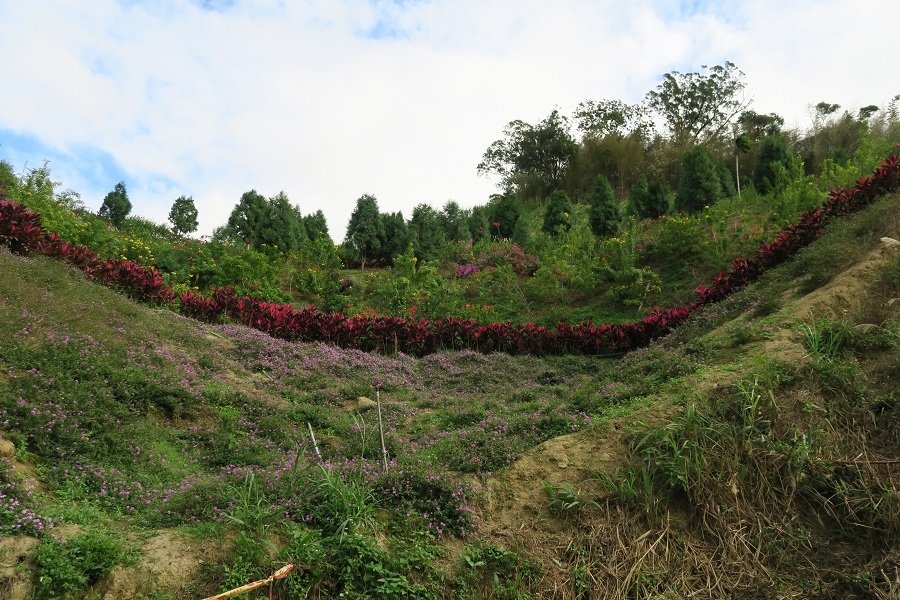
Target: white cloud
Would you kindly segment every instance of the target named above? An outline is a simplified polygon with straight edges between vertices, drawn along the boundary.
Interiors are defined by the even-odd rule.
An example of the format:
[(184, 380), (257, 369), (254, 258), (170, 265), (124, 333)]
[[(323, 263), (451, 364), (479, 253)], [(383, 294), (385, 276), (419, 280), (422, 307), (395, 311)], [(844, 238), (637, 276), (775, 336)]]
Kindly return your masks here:
[[(419, 201), (438, 206), (451, 197), (466, 206), (485, 201), (494, 184), (476, 176), (475, 168), (485, 148), (511, 119), (539, 120), (556, 106), (567, 112), (585, 98), (639, 100), (670, 69), (689, 70), (730, 59), (745, 71), (756, 110), (785, 114), (790, 125), (804, 124), (807, 105), (823, 99), (850, 107), (884, 102), (897, 92), (898, 73), (890, 58), (900, 5), (867, 1), (735, 2), (679, 9), (667, 2), (445, 0), (432, 2), (302, 1), (241, 2), (207, 11), (198, 2), (150, 3), (102, 1), (38, 2), (0, 0), (0, 78), (0, 128), (33, 137), (56, 155), (91, 146), (111, 154), (123, 168), (136, 212), (163, 221), (175, 196), (189, 193), (197, 200), (203, 233), (224, 222), (242, 192), (252, 188), (270, 196), (282, 189), (307, 212), (324, 209), (335, 239), (340, 239), (356, 198), (363, 193), (376, 194), (383, 210), (410, 212)], [(116, 181), (99, 181), (89, 165), (75, 169), (57, 163), (51, 167), (95, 207)]]

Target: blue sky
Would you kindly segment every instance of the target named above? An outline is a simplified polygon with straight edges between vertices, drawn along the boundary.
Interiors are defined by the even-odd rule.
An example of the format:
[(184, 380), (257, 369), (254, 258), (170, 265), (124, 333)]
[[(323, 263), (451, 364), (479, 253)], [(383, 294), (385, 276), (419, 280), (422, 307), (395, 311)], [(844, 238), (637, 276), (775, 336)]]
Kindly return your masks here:
[(356, 198), (365, 193), (375, 194), (383, 211), (402, 210), (407, 216), (420, 201), (439, 207), (450, 198), (465, 206), (485, 202), (495, 182), (477, 176), (475, 168), (483, 152), (511, 119), (540, 120), (556, 107), (568, 114), (581, 100), (615, 98), (636, 103), (670, 70), (688, 71), (730, 60), (745, 72), (754, 110), (784, 114), (790, 127), (809, 124), (809, 106), (823, 99), (849, 108), (884, 103), (900, 91), (886, 57), (893, 56), (900, 3), (833, 0), (692, 2), (579, 0), (438, 0), (430, 1), (306, 0), (42, 1), (0, 0), (0, 157), (19, 169), (49, 161), (54, 179), (79, 192), (90, 209), (121, 179), (126, 182), (136, 213), (163, 222), (175, 197), (192, 194), (200, 211), (201, 234), (223, 223), (242, 192), (252, 188), (269, 196), (283, 190), (305, 213), (323, 209), (334, 237), (340, 240)]

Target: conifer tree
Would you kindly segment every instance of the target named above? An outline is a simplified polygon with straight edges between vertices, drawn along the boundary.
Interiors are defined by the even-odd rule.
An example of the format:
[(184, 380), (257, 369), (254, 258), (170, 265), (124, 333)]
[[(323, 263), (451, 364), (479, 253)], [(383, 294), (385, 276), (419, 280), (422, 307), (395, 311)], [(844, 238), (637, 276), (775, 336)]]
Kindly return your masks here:
[(410, 243), (409, 231), (402, 212), (398, 212), (392, 213), (385, 213), (380, 216), (383, 224), (383, 236), (381, 244), (380, 256), (385, 259), (391, 261), (396, 257), (405, 251)]
[(589, 224), (594, 234), (599, 237), (607, 237), (617, 233), (621, 223), (621, 214), (619, 205), (609, 181), (604, 175), (600, 174), (595, 178), (589, 199)]
[(572, 204), (568, 196), (564, 190), (557, 189), (548, 197), (543, 222), (542, 230), (547, 234), (554, 235), (559, 232), (568, 231), (571, 227), (571, 221), (573, 209)]
[(696, 146), (686, 153), (682, 161), (681, 174), (676, 200), (677, 208), (686, 212), (693, 212), (713, 204), (721, 198), (723, 193), (718, 169), (704, 149), (700, 146)]
[(326, 218), (321, 208), (314, 213), (304, 216), (302, 220), (307, 238), (314, 241), (320, 238), (326, 238), (330, 239)]
[(414, 209), (408, 225), (411, 240), (413, 244), (416, 258), (420, 261), (431, 261), (437, 258), (445, 243), (445, 235), (438, 218), (438, 214), (433, 208), (426, 204), (419, 204)]
[(520, 202), (515, 193), (510, 190), (501, 195), (496, 195), (492, 196), (492, 201), (489, 207), (489, 228), (491, 237), (499, 239), (511, 239), (521, 215), (522, 210)]
[(753, 180), (754, 186), (759, 193), (769, 193), (776, 190), (778, 183), (777, 173), (780, 167), (787, 168), (790, 158), (787, 139), (779, 133), (773, 133), (764, 137), (759, 150), (756, 167), (753, 173)]
[(360, 258), (364, 270), (366, 261), (378, 257), (384, 237), (384, 227), (375, 197), (367, 194), (358, 199), (348, 225), (344, 245)]

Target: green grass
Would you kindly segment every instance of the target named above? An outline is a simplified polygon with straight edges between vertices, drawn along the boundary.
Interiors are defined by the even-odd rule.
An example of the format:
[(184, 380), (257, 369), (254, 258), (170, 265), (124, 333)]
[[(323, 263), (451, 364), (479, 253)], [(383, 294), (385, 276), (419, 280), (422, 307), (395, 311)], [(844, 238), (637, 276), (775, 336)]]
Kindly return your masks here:
[[(900, 438), (891, 418), (896, 416), (896, 319), (882, 299), (896, 296), (900, 261), (889, 260), (857, 314), (830, 320), (821, 314), (805, 320), (818, 341), (808, 340), (810, 354), (829, 358), (798, 366), (771, 359), (761, 347), (789, 317), (783, 307), (799, 294), (793, 263), (772, 270), (756, 285), (700, 312), (670, 336), (648, 348), (618, 358), (528, 357), (451, 352), (420, 358), (366, 354), (320, 345), (289, 344), (241, 327), (200, 325), (167, 311), (137, 305), (56, 262), (40, 258), (24, 259), (0, 253), (0, 433), (17, 444), (19, 458), (33, 464), (45, 488), (25, 500), (36, 513), (82, 526), (101, 556), (97, 565), (133, 564), (135, 554), (96, 542), (112, 536), (137, 540), (162, 528), (179, 528), (199, 540), (231, 540), (233, 551), (196, 581), (195, 597), (273, 571), (287, 560), (302, 560), (307, 567), (288, 584), (295, 594), (398, 597), (524, 597), (539, 594), (539, 569), (522, 563), (520, 553), (460, 536), (477, 536), (472, 515), (480, 482), (547, 439), (580, 430), (603, 439), (613, 427), (623, 427), (633, 443), (635, 464), (597, 477), (622, 509), (651, 528), (689, 506), (724, 529), (746, 518), (764, 524), (777, 509), (786, 517), (808, 509), (839, 523), (843, 542), (856, 544), (866, 526), (882, 532), (879, 543), (895, 543), (897, 510), (884, 484), (857, 477), (829, 461), (855, 456), (861, 450), (886, 453)], [(801, 261), (830, 280), (840, 271), (831, 261), (840, 248), (842, 266), (860, 258), (895, 226), (898, 195), (831, 226), (823, 239), (801, 253)], [(608, 509), (582, 482), (547, 488), (545, 504), (573, 526)], [(46, 538), (44, 569), (60, 584), (46, 594), (83, 593), (102, 573), (62, 569), (67, 550)], [(755, 548), (779, 547), (786, 562), (817, 532), (806, 524), (786, 534), (784, 521), (769, 521), (772, 531), (757, 527), (750, 539)], [(374, 397), (374, 385), (380, 385), (385, 436), (393, 470), (381, 474), (381, 450), (374, 410), (357, 409), (357, 396)], [(596, 574), (588, 552), (573, 556), (572, 569), (582, 584)], [(683, 410), (650, 427), (635, 426), (635, 416)], [(313, 426), (326, 462), (324, 471), (314, 458), (306, 424)], [(833, 352), (820, 338), (839, 329), (845, 333)], [(665, 568), (658, 565), (645, 581), (664, 581)], [(447, 539), (452, 547), (472, 542), (462, 554), (444, 552)], [(804, 388), (814, 395), (797, 403), (787, 402)], [(748, 494), (735, 501), (731, 483)], [(744, 380), (744, 390), (727, 383)]]

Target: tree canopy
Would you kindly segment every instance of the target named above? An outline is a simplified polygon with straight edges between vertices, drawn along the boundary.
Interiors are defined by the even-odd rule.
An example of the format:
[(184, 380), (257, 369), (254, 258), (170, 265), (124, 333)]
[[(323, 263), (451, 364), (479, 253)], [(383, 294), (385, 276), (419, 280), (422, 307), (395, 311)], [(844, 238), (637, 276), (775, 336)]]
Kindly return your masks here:
[(357, 199), (355, 208), (351, 215), (348, 225), (344, 245), (361, 259), (364, 267), (366, 261), (378, 257), (384, 237), (384, 227), (379, 210), (376, 197), (366, 194)]
[(542, 195), (562, 185), (567, 169), (576, 152), (577, 144), (569, 132), (570, 126), (567, 118), (554, 109), (549, 116), (535, 125), (520, 120), (510, 121), (504, 130), (503, 138), (492, 143), (485, 152), (477, 168), (480, 175), (495, 173), (501, 175), (501, 184), (505, 187), (516, 185), (520, 187), (536, 184), (538, 193)]
[(107, 219), (117, 227), (121, 225), (130, 213), (132, 208), (124, 182), (120, 182), (115, 185), (113, 190), (106, 195), (98, 212), (99, 216)]
[(420, 261), (430, 261), (436, 259), (445, 242), (445, 235), (438, 218), (438, 213), (430, 206), (426, 204), (419, 204), (414, 209), (408, 225), (411, 241), (413, 245), (416, 258)]
[(196, 231), (198, 226), (198, 213), (193, 198), (189, 196), (180, 196), (174, 202), (169, 213), (169, 220), (172, 224), (173, 230), (180, 235), (185, 235)]
[(664, 118), (667, 126), (676, 141), (693, 144), (720, 136), (727, 128), (732, 119), (744, 109), (748, 102), (741, 96), (745, 87), (744, 74), (730, 61), (723, 65), (703, 66), (703, 72), (682, 73), (675, 71), (665, 74), (657, 88), (647, 94), (647, 104)]

